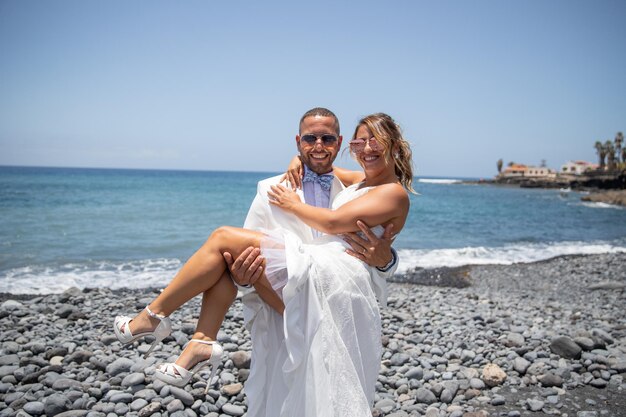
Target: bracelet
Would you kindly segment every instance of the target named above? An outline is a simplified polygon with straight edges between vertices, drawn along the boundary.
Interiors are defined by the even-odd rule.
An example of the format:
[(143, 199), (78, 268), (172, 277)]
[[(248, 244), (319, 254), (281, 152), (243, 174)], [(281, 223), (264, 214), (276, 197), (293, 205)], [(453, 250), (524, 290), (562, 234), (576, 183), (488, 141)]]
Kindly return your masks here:
[(377, 267), (375, 268), (381, 272), (388, 272), (395, 264), (397, 260), (397, 254), (395, 250), (396, 249), (390, 248), (391, 250), (392, 258), (389, 262), (388, 264), (383, 267)]

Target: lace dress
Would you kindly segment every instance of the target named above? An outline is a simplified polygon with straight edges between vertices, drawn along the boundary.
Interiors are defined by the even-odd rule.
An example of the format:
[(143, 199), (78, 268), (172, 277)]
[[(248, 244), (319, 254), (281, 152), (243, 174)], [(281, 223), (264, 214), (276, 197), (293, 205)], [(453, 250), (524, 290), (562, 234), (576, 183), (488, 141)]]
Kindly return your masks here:
[[(287, 231), (269, 232), (262, 246), (262, 252), (267, 261), (266, 273), (275, 288), (281, 291), (285, 307), (283, 326), (286, 353), (281, 355), (280, 372), (268, 372), (264, 383), (258, 376), (254, 387), (246, 386), (246, 391), (262, 389), (270, 391), (265, 398), (275, 399), (264, 405), (265, 410), (254, 415), (291, 417), (295, 416), (314, 417), (361, 417), (370, 415), (382, 351), (381, 340), (381, 320), (376, 296), (385, 304), (386, 283), (370, 274), (370, 267), (344, 252), (348, 246), (340, 237), (329, 235), (323, 236), (306, 245), (295, 235)], [(355, 184), (338, 194), (333, 203), (334, 209), (368, 192), (370, 187), (359, 188), (360, 184)], [(383, 233), (383, 228), (379, 226), (372, 229), (379, 236)], [(284, 378), (282, 382), (273, 384), (272, 378)]]

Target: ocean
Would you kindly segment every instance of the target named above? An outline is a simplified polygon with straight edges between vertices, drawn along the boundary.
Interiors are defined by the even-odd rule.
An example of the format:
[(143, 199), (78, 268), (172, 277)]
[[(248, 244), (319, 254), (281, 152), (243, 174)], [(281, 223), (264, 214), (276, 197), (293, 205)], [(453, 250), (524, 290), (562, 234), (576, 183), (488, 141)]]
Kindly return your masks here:
[[(256, 191), (256, 182), (276, 173), (13, 167), (0, 167), (0, 292), (19, 293), (56, 293), (73, 286), (120, 288), (158, 287), (166, 285), (183, 263), (206, 239), (212, 230), (221, 225), (241, 226)], [(537, 261), (561, 255), (626, 252), (626, 209), (599, 203), (580, 202), (581, 193), (465, 184), (455, 178), (416, 178), (415, 187), (420, 194), (411, 198), (411, 211), (405, 227), (394, 243), (400, 257), (399, 273), (415, 267), (429, 268), (473, 264), (506, 264)]]

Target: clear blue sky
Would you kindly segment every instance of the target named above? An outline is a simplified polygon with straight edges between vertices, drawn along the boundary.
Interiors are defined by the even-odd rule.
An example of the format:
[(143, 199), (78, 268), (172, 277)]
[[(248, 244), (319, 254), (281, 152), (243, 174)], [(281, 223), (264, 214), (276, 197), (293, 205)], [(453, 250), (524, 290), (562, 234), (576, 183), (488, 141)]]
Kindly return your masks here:
[[(612, 139), (617, 131), (626, 131), (626, 2), (622, 0), (434, 1), (311, 1), (307, 2), (123, 1), (56, 1), (0, 0), (0, 165), (15, 165), (269, 171), (281, 171), (294, 154), (298, 117), (311, 107), (324, 106), (338, 113), (344, 134), (349, 138), (360, 116), (384, 110), (398, 120), (412, 144), (417, 175), (453, 177), (488, 177), (495, 174), (497, 158), (538, 165), (543, 158), (554, 169), (570, 159), (596, 160), (594, 141)], [(354, 167), (347, 154), (337, 160), (340, 165)]]

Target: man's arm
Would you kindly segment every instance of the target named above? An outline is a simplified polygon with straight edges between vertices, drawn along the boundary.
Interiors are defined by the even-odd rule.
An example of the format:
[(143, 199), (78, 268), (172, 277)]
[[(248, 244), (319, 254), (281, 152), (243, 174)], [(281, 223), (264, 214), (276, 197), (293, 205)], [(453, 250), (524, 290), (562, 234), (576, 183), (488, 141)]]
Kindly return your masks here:
[[(384, 278), (392, 276), (396, 269), (398, 264), (398, 258), (391, 245), (395, 237), (392, 231), (394, 225), (388, 225), (380, 239), (362, 222), (358, 220), (357, 225), (365, 235), (365, 239), (355, 233), (349, 233), (344, 235), (344, 239), (352, 246), (353, 250), (347, 249), (347, 253), (361, 260), (367, 264), (377, 269), (379, 274)], [(225, 253), (225, 257), (230, 269), (231, 275), (237, 283), (244, 286), (251, 285), (261, 276), (263, 269), (263, 258), (260, 254), (260, 250), (250, 247), (240, 255), (234, 262), (231, 255)]]
[(379, 239), (366, 224), (359, 220), (356, 225), (363, 231), (364, 238), (356, 233), (347, 233), (343, 235), (345, 241), (351, 245), (352, 249), (346, 249), (347, 253), (361, 260), (371, 266), (376, 268), (381, 276), (385, 278), (391, 277), (397, 268), (398, 262), (397, 254), (391, 246), (395, 237), (392, 224), (387, 225), (382, 236)]

